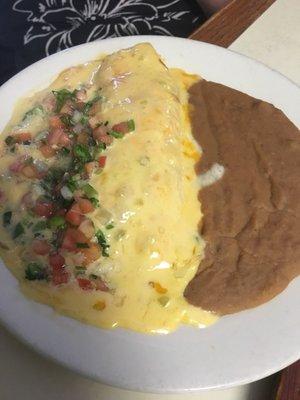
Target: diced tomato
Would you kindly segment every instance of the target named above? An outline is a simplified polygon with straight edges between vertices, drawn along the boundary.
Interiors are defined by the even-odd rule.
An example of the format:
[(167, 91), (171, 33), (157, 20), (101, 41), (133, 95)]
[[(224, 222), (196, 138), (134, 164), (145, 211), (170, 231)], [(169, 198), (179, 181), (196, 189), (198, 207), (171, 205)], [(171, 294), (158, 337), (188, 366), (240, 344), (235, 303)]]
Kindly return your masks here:
[(60, 117), (56, 115), (49, 117), (49, 126), (54, 129), (59, 128), (63, 128), (64, 126), (64, 125), (60, 118), (58, 118)]
[(77, 252), (82, 250), (77, 247), (77, 243), (87, 243), (88, 241), (87, 237), (79, 230), (78, 230), (74, 228), (68, 228), (65, 233), (64, 236), (62, 244), (62, 248), (69, 251), (73, 252), (73, 251)]
[(97, 126), (99, 122), (99, 118), (98, 118), (94, 116), (92, 117), (90, 117), (89, 120), (89, 124), (93, 129), (97, 127), (95, 126)]
[(93, 237), (95, 232), (94, 224), (93, 223), (90, 219), (86, 218), (81, 222), (81, 223), (78, 229), (89, 239)]
[(73, 204), (69, 211), (66, 213), (65, 217), (66, 221), (72, 224), (73, 225), (78, 226), (82, 222), (84, 217), (83, 218), (82, 212), (79, 206), (80, 205), (76, 203), (74, 204)]
[(93, 138), (96, 140), (106, 144), (109, 145), (113, 142), (113, 137), (108, 135), (107, 133), (107, 129), (104, 125), (98, 127), (93, 130)]
[(16, 142), (18, 143), (22, 143), (27, 141), (31, 141), (32, 140), (32, 136), (31, 133), (27, 132), (21, 132), (17, 134), (16, 134), (13, 136)]
[(71, 141), (71, 140), (67, 134), (65, 133), (63, 133), (60, 137), (59, 144), (63, 146), (64, 147), (68, 147), (70, 145)]
[(52, 283), (56, 286), (63, 284), (64, 284), (68, 283), (70, 276), (70, 275), (67, 270), (62, 269), (58, 271), (53, 271), (52, 279)]
[(84, 165), (85, 171), (88, 174), (86, 175), (91, 175), (94, 171), (97, 168), (98, 164), (97, 162), (89, 162)]
[(62, 209), (57, 210), (55, 213), (55, 215), (60, 216), (65, 216), (65, 215), (67, 211), (67, 210), (62, 208)]
[(70, 115), (72, 115), (73, 111), (73, 109), (71, 101), (67, 101), (63, 106), (60, 111), (60, 113)]
[(95, 102), (89, 110), (88, 113), (89, 115), (93, 115), (97, 114), (99, 119), (99, 108), (100, 110), (99, 103), (97, 102)]
[(120, 133), (125, 134), (129, 132), (130, 131), (128, 126), (128, 122), (126, 121), (119, 123), (114, 125), (112, 128), (112, 130)]
[(84, 264), (84, 266), (88, 265), (93, 262), (99, 259), (101, 255), (100, 247), (97, 244), (89, 242), (89, 247), (87, 248), (81, 248), (80, 251), (84, 256), (83, 266)]
[(97, 291), (98, 290), (106, 292), (110, 290), (109, 289), (105, 282), (99, 277), (96, 279), (95, 279), (94, 283)]
[(78, 203), (80, 210), (83, 214), (86, 214), (92, 212), (94, 209), (94, 207), (90, 200), (81, 198), (82, 199), (78, 199), (77, 205)]
[(63, 267), (65, 264), (65, 258), (61, 255), (57, 253), (55, 253), (49, 255), (49, 263), (53, 270), (54, 271), (60, 271)]
[(76, 104), (76, 108), (80, 111), (82, 111), (85, 106), (85, 102), (79, 101), (77, 101)]
[(107, 127), (103, 125), (101, 125), (99, 126), (93, 130), (93, 136), (95, 140), (98, 140), (100, 135), (106, 135), (108, 131)]
[(34, 165), (24, 165), (21, 171), (22, 175), (30, 179), (34, 179), (41, 178), (41, 173), (36, 169)]
[(49, 145), (45, 144), (45, 145), (40, 146), (39, 150), (41, 151), (42, 155), (46, 158), (50, 158), (54, 156), (56, 154), (55, 149), (54, 149)]
[(100, 156), (98, 160), (98, 163), (100, 168), (104, 168), (105, 166), (107, 157), (105, 156)]
[(34, 208), (34, 211), (36, 215), (48, 218), (53, 215), (54, 210), (54, 206), (53, 203), (42, 201), (37, 201), (37, 202)]
[(77, 250), (76, 242), (72, 236), (67, 233), (66, 234), (64, 237), (62, 244), (62, 249), (68, 250), (68, 251), (72, 252)]
[(82, 144), (83, 144), (87, 145), (89, 140), (89, 139), (88, 135), (84, 132), (80, 133), (79, 133), (77, 137), (77, 143)]
[(71, 143), (71, 141), (69, 137), (64, 131), (62, 128), (58, 128), (54, 129), (48, 134), (47, 139), (49, 145), (60, 145), (66, 147)]
[(89, 279), (81, 278), (77, 278), (77, 281), (80, 288), (84, 290), (92, 290), (94, 289), (94, 285), (93, 284)]
[(50, 146), (54, 145), (58, 145), (59, 143), (60, 137), (63, 133), (64, 135), (64, 130), (61, 128), (55, 128), (49, 133), (47, 137), (47, 141)]
[(110, 145), (113, 141), (113, 137), (106, 134), (102, 134), (104, 135), (99, 135), (99, 139), (98, 140), (103, 143), (107, 145)]
[(21, 172), (21, 171), (24, 166), (25, 157), (21, 157), (15, 161), (11, 164), (10, 163), (9, 170), (10, 172), (17, 173)]
[(44, 255), (48, 254), (51, 248), (50, 244), (45, 240), (34, 239), (32, 243), (32, 249), (34, 253), (40, 255)]
[(80, 231), (77, 229), (68, 228), (70, 229), (68, 230), (73, 232), (71, 234), (72, 236), (76, 242), (77, 243), (87, 243), (88, 241), (87, 237)]

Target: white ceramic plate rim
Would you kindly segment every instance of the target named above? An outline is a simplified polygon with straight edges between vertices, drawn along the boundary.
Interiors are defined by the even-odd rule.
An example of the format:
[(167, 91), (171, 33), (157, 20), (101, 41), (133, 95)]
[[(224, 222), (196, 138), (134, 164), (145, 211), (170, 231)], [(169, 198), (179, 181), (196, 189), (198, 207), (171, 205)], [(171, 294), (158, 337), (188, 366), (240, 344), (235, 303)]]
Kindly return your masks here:
[[(299, 311), (300, 293), (300, 278), (295, 279), (284, 292), (271, 301), (254, 309), (224, 317), (216, 324), (206, 329), (200, 330), (189, 327), (182, 327), (174, 333), (166, 336), (149, 336), (119, 329), (112, 331), (98, 329), (55, 314), (50, 308), (25, 299), (18, 289), (18, 284), (1, 262), (0, 264), (0, 319), (11, 331), (37, 351), (82, 374), (107, 384), (133, 390), (166, 393), (171, 393), (230, 387), (259, 379), (273, 373), (297, 360), (300, 356), (300, 315)], [(189, 72), (200, 74), (206, 79), (221, 83), (272, 103), (283, 111), (296, 125), (300, 126), (300, 92), (298, 87), (282, 75), (251, 59), (213, 45), (184, 39), (153, 36), (135, 36), (93, 42), (72, 48), (46, 58), (30, 66), (12, 78), (0, 88), (0, 131), (9, 119), (15, 100), (46, 85), (63, 69), (92, 59), (102, 53), (109, 53), (144, 41), (151, 42), (170, 67), (180, 67)]]

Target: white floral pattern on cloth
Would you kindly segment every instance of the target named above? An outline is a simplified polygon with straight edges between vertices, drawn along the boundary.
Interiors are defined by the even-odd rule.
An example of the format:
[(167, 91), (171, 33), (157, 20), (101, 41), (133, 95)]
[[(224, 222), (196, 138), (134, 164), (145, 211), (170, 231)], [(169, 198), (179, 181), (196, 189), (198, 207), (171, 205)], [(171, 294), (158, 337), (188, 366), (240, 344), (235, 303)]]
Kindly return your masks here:
[(24, 46), (36, 39), (45, 40), (45, 51), (46, 55), (65, 49), (77, 44), (88, 42), (109, 37), (113, 37), (143, 34), (177, 35), (176, 26), (183, 22), (187, 24), (191, 30), (199, 25), (200, 21), (199, 15), (193, 13), (189, 7), (183, 8), (187, 4), (180, 0), (145, 1), (140, 0), (41, 0), (16, 0), (12, 7), (15, 12), (24, 13), (29, 27), (24, 35)]

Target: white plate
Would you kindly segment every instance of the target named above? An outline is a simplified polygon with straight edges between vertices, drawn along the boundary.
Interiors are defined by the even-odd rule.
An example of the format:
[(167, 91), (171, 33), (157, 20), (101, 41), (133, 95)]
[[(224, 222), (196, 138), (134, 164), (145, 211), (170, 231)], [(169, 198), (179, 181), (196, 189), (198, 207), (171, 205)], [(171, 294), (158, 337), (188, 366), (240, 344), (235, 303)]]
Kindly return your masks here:
[[(286, 366), (300, 357), (300, 279), (295, 279), (284, 292), (271, 301), (254, 309), (221, 318), (219, 322), (209, 328), (200, 330), (184, 326), (174, 333), (166, 336), (149, 336), (119, 329), (112, 331), (95, 328), (65, 317), (55, 315), (51, 309), (25, 299), (18, 289), (18, 284), (2, 263), (0, 269), (0, 318), (8, 328), (38, 351), (83, 374), (111, 385), (143, 391), (166, 392), (196, 391), (201, 389), (222, 388), (253, 381), (268, 375)], [(35, 89), (47, 85), (54, 76), (63, 69), (94, 58), (101, 53), (109, 53), (135, 44), (142, 41), (149, 41), (163, 57), (169, 66), (182, 68), (189, 72), (200, 74), (206, 79), (222, 83), (272, 103), (284, 111), (293, 122), (300, 125), (300, 91), (295, 85), (283, 76), (252, 60), (221, 48), (203, 43), (183, 39), (151, 36), (140, 36), (105, 40), (75, 47), (37, 62), (15, 76), (0, 89), (0, 131), (7, 122), (16, 99)]]

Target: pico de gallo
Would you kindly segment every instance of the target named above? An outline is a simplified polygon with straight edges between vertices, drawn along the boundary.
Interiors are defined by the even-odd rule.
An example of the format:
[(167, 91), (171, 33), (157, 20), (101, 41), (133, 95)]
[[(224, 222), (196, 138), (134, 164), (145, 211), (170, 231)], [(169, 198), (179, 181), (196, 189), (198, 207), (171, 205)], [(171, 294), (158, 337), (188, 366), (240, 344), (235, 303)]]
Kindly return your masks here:
[[(101, 200), (97, 191), (89, 182), (94, 174), (101, 174), (107, 162), (107, 149), (116, 140), (122, 139), (126, 134), (135, 130), (134, 120), (123, 121), (112, 126), (109, 121), (101, 121), (99, 114), (101, 107), (101, 90), (88, 96), (86, 88), (81, 88), (71, 91), (65, 88), (48, 93), (42, 102), (25, 113), (17, 130), (13, 130), (5, 137), (4, 153), (13, 155), (12, 162), (8, 165), (7, 178), (17, 177), (19, 184), (27, 183), (27, 190), (18, 209), (13, 209), (8, 203), (4, 206), (1, 217), (3, 226), (15, 242), (26, 245), (24, 272), (24, 279), (31, 281), (46, 281), (55, 286), (65, 285), (73, 281), (83, 290), (93, 290), (110, 291), (109, 285), (102, 277), (87, 273), (87, 267), (102, 257), (109, 257), (109, 244), (106, 231), (114, 228), (112, 220), (102, 229), (96, 229), (91, 216), (94, 210), (101, 206)], [(38, 119), (43, 119), (43, 129), (37, 132)], [(30, 126), (36, 127), (31, 132)]]

